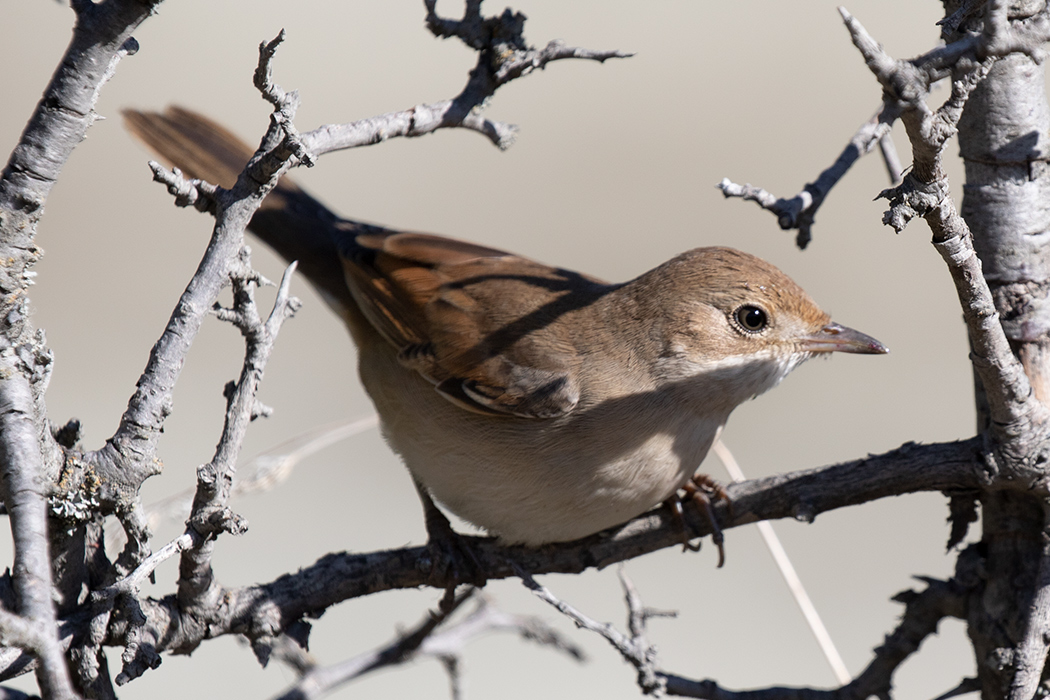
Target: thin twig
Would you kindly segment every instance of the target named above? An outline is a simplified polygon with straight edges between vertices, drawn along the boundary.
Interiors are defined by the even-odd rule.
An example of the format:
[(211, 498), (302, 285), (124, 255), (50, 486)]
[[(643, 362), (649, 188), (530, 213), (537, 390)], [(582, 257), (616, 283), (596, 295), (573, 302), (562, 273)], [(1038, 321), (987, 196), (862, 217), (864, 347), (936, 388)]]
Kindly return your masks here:
[(812, 239), (812, 228), (817, 212), (830, 192), (858, 159), (880, 145), (890, 176), (891, 184), (899, 179), (900, 166), (890, 140), (890, 132), (893, 123), (899, 115), (899, 110), (891, 103), (884, 103), (869, 120), (858, 129), (833, 164), (823, 171), (814, 182), (806, 184), (800, 193), (789, 199), (778, 198), (765, 190), (748, 185), (741, 186), (725, 178), (717, 185), (726, 198), (737, 197), (752, 201), (777, 216), (778, 224), (782, 230), (798, 230), (796, 241), (798, 247), (804, 249)]
[[(638, 670), (640, 686), (644, 693), (660, 695), (663, 691), (662, 675), (656, 669), (656, 649), (644, 638), (644, 614), (640, 608), (629, 610), (629, 618), (632, 622), (632, 627), (637, 627), (638, 634), (630, 637), (620, 632), (610, 623), (600, 623), (586, 615), (573, 606), (557, 597), (547, 588), (538, 583), (531, 575), (519, 569), (518, 575), (524, 585), (540, 599), (552, 606), (560, 613), (568, 618), (579, 628), (596, 633), (602, 637), (629, 663)], [(625, 584), (626, 598), (629, 604), (639, 600), (625, 575), (621, 571), (621, 579)]]
[(211, 558), (213, 538), (220, 532), (242, 533), (247, 525), (227, 507), (230, 496), (237, 458), (249, 423), (253, 420), (257, 390), (281, 325), (299, 308), (299, 301), (288, 293), (295, 264), (288, 265), (281, 282), (270, 314), (265, 323), (259, 318), (254, 299), (254, 288), (261, 280), (251, 271), (246, 249), (242, 254), (238, 272), (232, 276), (234, 291), (234, 307), (223, 316), (235, 323), (246, 337), (245, 359), (238, 382), (230, 387), (224, 427), (213, 460), (198, 469), (198, 485), (188, 526), (194, 530), (199, 538), (195, 546), (182, 552), (179, 581), (179, 600), (185, 610), (204, 612), (216, 598), (219, 586), (212, 575)]
[(132, 572), (124, 578), (110, 586), (92, 592), (92, 598), (97, 601), (115, 598), (119, 595), (137, 595), (144, 581), (153, 574), (155, 570), (161, 563), (191, 547), (194, 543), (195, 535), (194, 531), (188, 531), (155, 552), (147, 558)]
[(479, 2), (468, 2), (462, 19), (456, 21), (436, 15), (434, 0), (426, 0), (428, 28), (438, 37), (456, 37), (478, 52), (478, 61), (462, 91), (454, 98), (438, 102), (418, 105), (411, 108), (345, 124), (325, 125), (302, 135), (304, 146), (316, 156), (336, 150), (372, 145), (396, 137), (417, 137), (445, 128), (463, 128), (482, 134), (501, 150), (509, 148), (515, 140), (517, 127), (482, 117), (480, 113), (497, 89), (506, 84), (558, 60), (579, 59), (603, 62), (612, 58), (627, 58), (634, 54), (621, 51), (597, 51), (569, 46), (554, 40), (541, 50), (529, 46), (523, 35), (525, 15), (508, 11), (493, 17), (483, 17)]
[(276, 700), (313, 700), (344, 684), (378, 669), (405, 663), (433, 632), (440, 625), (457, 609), (473, 595), (476, 589), (470, 588), (457, 596), (446, 609), (432, 612), (410, 632), (399, 636), (395, 641), (381, 648), (368, 652), (331, 666), (312, 668), (292, 687), (280, 695)]

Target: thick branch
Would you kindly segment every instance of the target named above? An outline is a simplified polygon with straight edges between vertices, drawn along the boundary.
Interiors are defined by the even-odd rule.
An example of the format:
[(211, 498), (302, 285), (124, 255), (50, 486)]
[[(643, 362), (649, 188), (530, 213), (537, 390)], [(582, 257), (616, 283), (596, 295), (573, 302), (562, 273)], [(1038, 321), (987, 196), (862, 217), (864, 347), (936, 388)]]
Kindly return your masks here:
[(56, 478), (62, 465), (61, 451), (50, 435), (43, 395), (50, 372), (51, 357), (42, 340), (32, 329), (26, 292), (40, 251), (35, 244), (36, 226), (58, 174), (97, 117), (94, 108), (101, 89), (114, 72), (120, 59), (138, 49), (130, 33), (151, 14), (158, 0), (113, 0), (102, 3), (73, 2), (77, 18), (70, 43), (0, 177), (0, 258), (6, 262), (0, 269), (0, 328), (5, 347), (14, 348), (17, 367), (30, 381), (35, 406), (31, 414), (39, 443), (43, 446), (44, 468), (48, 477)]
[[(222, 605), (213, 610), (205, 627), (197, 618), (181, 616), (175, 596), (141, 601), (148, 627), (158, 634), (158, 651), (188, 652), (204, 639), (234, 632), (251, 638), (273, 637), (306, 615), (318, 614), (339, 601), (387, 590), (428, 585), (443, 589), (454, 583), (443, 573), (435, 573), (425, 546), (361, 554), (329, 554), (310, 566), (266, 584), (221, 590)], [(762, 519), (793, 518), (809, 521), (825, 511), (890, 496), (917, 492), (977, 488), (984, 482), (979, 439), (964, 442), (924, 445), (908, 444), (891, 452), (846, 463), (745, 482), (727, 487), (733, 510), (724, 505), (715, 509), (724, 529)], [(488, 579), (514, 577), (518, 569), (533, 574), (557, 572), (574, 573), (611, 564), (681, 543), (681, 527), (669, 511), (661, 507), (626, 524), (575, 542), (533, 548), (501, 546), (491, 538), (468, 538), (483, 576)], [(707, 534), (711, 527), (700, 513), (687, 507), (686, 520), (697, 534)], [(108, 644), (121, 644), (128, 630), (124, 622), (113, 623)]]
[[(973, 363), (986, 392), (997, 443), (1008, 444), (1013, 436), (1035, 424), (1045, 424), (1050, 415), (1035, 398), (1022, 366), (1014, 355), (1001, 325), (988, 284), (981, 273), (981, 263), (974, 250), (971, 232), (959, 215), (949, 194), (947, 175), (943, 166), (943, 152), (948, 140), (954, 133), (964, 105), (975, 87), (990, 69), (994, 59), (988, 59), (983, 63), (971, 62), (968, 67), (957, 72), (949, 99), (935, 112), (926, 105), (931, 84), (936, 77), (931, 62), (893, 61), (856, 20), (842, 9), (843, 16), (855, 44), (888, 95), (899, 101), (913, 151), (913, 169), (901, 185), (882, 193), (892, 205), (883, 220), (900, 232), (915, 215), (924, 217), (932, 230), (934, 243), (949, 267), (966, 320), (973, 351)], [(1026, 485), (1045, 477), (1038, 468), (1034, 473), (1018, 480)], [(966, 51), (979, 51), (980, 46), (968, 46)]]
[(1044, 545), (1034, 592), (1025, 617), (1026, 624), (1024, 637), (1018, 645), (1014, 663), (1016, 669), (1008, 695), (1009, 700), (1028, 700), (1036, 696), (1036, 690), (1039, 685), (1050, 648), (1050, 581), (1050, 542)]
[[(52, 578), (47, 526), (48, 511), (47, 496), (49, 489), (45, 476), (33, 414), (34, 404), (29, 382), (6, 360), (0, 367), (0, 442), (0, 476), (3, 500), (10, 516), (15, 548), (14, 581), (21, 613), (35, 631), (27, 646), (40, 659), (36, 674), (44, 697), (63, 699), (76, 697), (57, 636), (56, 614), (52, 598)], [(8, 625), (7, 634), (14, 634), (13, 625)]]

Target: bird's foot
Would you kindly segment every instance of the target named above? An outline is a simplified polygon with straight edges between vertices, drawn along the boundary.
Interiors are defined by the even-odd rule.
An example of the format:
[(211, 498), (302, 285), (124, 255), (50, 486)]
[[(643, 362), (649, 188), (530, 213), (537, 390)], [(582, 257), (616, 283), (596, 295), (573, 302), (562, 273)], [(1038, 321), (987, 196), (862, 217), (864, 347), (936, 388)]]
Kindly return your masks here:
[(431, 501), (428, 508), (425, 503), (425, 520), (428, 537), (427, 547), (431, 560), (431, 577), (449, 580), (454, 584), (467, 583), (480, 587), (486, 582), (482, 566), (469, 539), (455, 531), (446, 517)]
[(718, 568), (724, 565), (725, 558), (723, 533), (715, 515), (713, 507), (713, 501), (722, 501), (727, 503), (731, 510), (732, 504), (723, 486), (709, 476), (702, 474), (695, 474), (681, 489), (685, 494), (684, 498), (677, 493), (666, 501), (675, 520), (682, 532), (683, 551), (700, 551), (700, 543), (691, 543), (691, 534), (683, 516), (682, 503), (685, 498), (694, 501), (707, 520), (711, 528), (712, 540), (718, 550)]

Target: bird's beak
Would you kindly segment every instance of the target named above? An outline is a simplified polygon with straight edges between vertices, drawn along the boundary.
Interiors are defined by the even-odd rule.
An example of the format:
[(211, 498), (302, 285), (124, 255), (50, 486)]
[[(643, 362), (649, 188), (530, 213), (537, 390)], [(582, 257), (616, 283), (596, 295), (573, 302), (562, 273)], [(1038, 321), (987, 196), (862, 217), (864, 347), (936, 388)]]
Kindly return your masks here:
[(883, 354), (888, 352), (887, 348), (875, 338), (850, 328), (831, 322), (813, 334), (802, 338), (801, 345), (803, 350), (814, 353), (841, 352), (863, 354)]

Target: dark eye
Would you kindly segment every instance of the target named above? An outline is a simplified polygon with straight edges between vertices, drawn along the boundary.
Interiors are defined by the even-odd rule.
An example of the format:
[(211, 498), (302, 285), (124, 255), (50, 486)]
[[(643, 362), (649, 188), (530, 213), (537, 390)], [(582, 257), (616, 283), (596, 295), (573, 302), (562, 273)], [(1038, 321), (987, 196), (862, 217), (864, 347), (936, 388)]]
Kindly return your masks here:
[(735, 314), (735, 318), (742, 328), (749, 332), (757, 332), (763, 330), (768, 324), (768, 318), (765, 311), (755, 306), (745, 305), (736, 310)]

